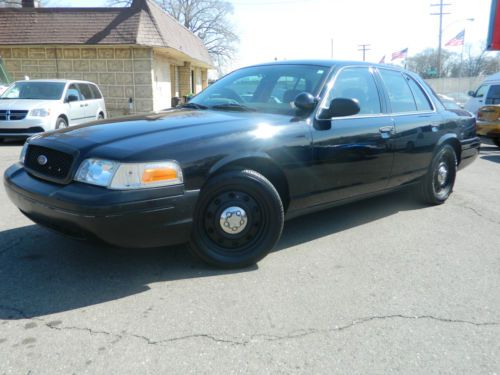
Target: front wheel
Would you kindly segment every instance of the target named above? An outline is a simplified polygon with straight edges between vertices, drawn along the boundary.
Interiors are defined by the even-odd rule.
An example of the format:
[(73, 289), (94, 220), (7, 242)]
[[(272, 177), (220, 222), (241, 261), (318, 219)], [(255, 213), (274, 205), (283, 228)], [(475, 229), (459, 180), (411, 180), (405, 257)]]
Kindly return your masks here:
[(57, 120), (56, 125), (56, 129), (61, 129), (69, 127), (66, 121), (63, 117), (59, 117)]
[(421, 181), (420, 190), (422, 199), (428, 204), (437, 205), (444, 203), (452, 193), (457, 171), (457, 159), (455, 151), (452, 145), (444, 144), (437, 152), (434, 156), (428, 171)]
[(494, 138), (493, 141), (496, 146), (500, 147), (500, 138)]
[(223, 268), (240, 268), (254, 264), (267, 255), (280, 238), (284, 221), (284, 215), (282, 202), (278, 193), (270, 181), (260, 174), (251, 170), (243, 170), (225, 173), (211, 178), (203, 189), (195, 213), (192, 234), (190, 244), (194, 253), (207, 263)]

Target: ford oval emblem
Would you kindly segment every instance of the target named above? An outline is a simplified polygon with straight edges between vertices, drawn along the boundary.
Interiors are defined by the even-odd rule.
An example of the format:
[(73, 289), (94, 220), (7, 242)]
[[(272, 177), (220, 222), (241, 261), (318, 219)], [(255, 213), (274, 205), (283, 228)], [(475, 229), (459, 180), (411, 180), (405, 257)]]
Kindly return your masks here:
[(42, 165), (42, 166), (47, 164), (48, 160), (46, 156), (45, 155), (42, 155), (38, 156), (37, 160), (38, 164)]

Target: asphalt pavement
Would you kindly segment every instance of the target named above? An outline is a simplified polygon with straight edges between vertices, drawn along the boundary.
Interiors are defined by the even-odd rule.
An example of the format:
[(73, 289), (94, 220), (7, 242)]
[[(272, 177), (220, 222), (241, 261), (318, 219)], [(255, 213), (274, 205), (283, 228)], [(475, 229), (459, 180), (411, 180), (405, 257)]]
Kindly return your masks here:
[[(166, 249), (128, 250), (91, 246), (67, 239), (35, 225), (23, 216), (8, 199), (2, 184), (0, 193), (0, 374), (291, 374), (500, 374), (500, 148), (484, 144), (480, 156), (474, 164), (459, 173), (454, 193), (445, 205), (430, 207), (419, 204), (411, 190), (374, 198), (286, 222), (283, 237), (273, 252), (256, 266), (245, 270), (223, 271), (206, 266), (191, 256), (184, 246)], [(13, 142), (0, 144), (0, 172), (17, 160), (22, 145)]]

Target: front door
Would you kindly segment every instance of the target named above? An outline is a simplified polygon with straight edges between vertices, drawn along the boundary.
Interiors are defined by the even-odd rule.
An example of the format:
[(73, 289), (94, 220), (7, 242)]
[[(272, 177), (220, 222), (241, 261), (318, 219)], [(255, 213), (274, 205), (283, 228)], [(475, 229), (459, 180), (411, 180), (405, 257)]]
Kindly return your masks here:
[(391, 140), (394, 130), (393, 118), (385, 114), (385, 103), (381, 100), (382, 96), (378, 88), (371, 68), (365, 67), (348, 67), (341, 70), (334, 79), (333, 86), (322, 106), (327, 107), (334, 98), (345, 98), (358, 100), (360, 112), (355, 116), (331, 118), (331, 127), (326, 130), (313, 129), (313, 162), (312, 171), (317, 182), (315, 194), (312, 204), (320, 204), (354, 197), (382, 190), (387, 187), (393, 162), (393, 154), (391, 150)]

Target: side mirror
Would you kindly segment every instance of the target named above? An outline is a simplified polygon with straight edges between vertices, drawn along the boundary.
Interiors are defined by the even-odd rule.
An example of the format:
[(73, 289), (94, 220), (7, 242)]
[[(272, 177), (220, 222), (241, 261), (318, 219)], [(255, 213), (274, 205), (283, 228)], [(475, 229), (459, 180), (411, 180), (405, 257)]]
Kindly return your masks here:
[(323, 110), (320, 114), (319, 119), (330, 119), (333, 117), (345, 117), (355, 115), (360, 112), (360, 108), (359, 103), (356, 99), (340, 98), (334, 98), (330, 103), (329, 108)]
[(467, 95), (473, 97), (475, 97), (475, 92), (473, 91), (468, 91)]
[(294, 106), (299, 110), (305, 112), (311, 112), (315, 107), (317, 103), (317, 101), (315, 97), (311, 94), (307, 92), (302, 92), (295, 97), (294, 102)]
[(72, 94), (68, 95), (67, 100), (68, 103), (78, 101), (78, 99), (79, 101), (78, 96), (74, 95), (70, 95)]

